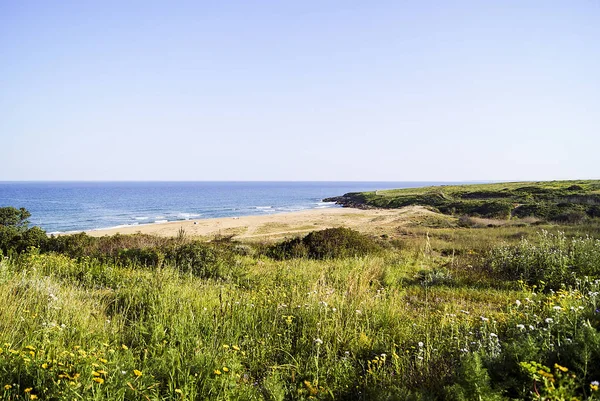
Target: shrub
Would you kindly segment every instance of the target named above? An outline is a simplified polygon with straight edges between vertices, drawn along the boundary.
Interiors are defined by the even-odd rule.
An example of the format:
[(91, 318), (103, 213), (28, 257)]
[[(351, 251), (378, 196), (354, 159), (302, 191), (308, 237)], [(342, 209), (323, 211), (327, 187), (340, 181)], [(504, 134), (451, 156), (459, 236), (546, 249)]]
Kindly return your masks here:
[(237, 275), (235, 268), (236, 265), (232, 253), (222, 247), (217, 247), (199, 242), (195, 242), (174, 248), (167, 254), (167, 258), (174, 263), (177, 269), (183, 273), (189, 273), (200, 278), (227, 279)]
[(267, 253), (270, 257), (280, 260), (303, 257), (320, 260), (326, 259), (361, 256), (371, 253), (376, 253), (382, 250), (382, 246), (372, 238), (357, 231), (351, 229), (340, 227), (311, 232), (302, 239), (298, 238), (287, 240), (270, 247)]
[(566, 285), (574, 284), (578, 275), (588, 275), (595, 276), (600, 275), (600, 241), (589, 237), (568, 239), (563, 233), (553, 234), (543, 230), (538, 235), (537, 241), (533, 242), (523, 238), (517, 245), (504, 245), (496, 248), (489, 253), (484, 263), (491, 267), (492, 271), (504, 278), (513, 279), (520, 279), (529, 284), (539, 284), (543, 283), (549, 288), (560, 288)]

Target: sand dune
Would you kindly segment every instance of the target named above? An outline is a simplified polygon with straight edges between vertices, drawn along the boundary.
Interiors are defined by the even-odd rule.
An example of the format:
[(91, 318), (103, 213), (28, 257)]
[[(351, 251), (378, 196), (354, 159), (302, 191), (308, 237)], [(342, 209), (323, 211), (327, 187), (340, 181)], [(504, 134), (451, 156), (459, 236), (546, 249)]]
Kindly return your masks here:
[(218, 236), (233, 236), (238, 239), (244, 239), (279, 238), (326, 228), (343, 226), (357, 229), (364, 232), (384, 232), (391, 228), (409, 224), (415, 220), (424, 216), (439, 215), (420, 207), (408, 207), (394, 210), (387, 209), (367, 210), (348, 208), (339, 208), (317, 209), (295, 212), (267, 215), (203, 219), (144, 225), (90, 231), (86, 233), (92, 236), (112, 235), (117, 233), (126, 234), (140, 233), (164, 236), (176, 236), (182, 227), (185, 231), (186, 235), (211, 237)]

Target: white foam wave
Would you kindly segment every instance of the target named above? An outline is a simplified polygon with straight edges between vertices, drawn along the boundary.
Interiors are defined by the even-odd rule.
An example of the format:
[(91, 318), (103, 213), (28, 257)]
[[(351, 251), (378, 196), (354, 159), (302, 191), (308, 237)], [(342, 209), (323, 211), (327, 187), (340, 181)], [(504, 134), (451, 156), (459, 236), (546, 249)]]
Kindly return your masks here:
[(180, 218), (184, 218), (182, 219), (188, 220), (191, 218), (197, 217), (201, 216), (201, 214), (195, 213), (178, 213), (178, 215), (176, 215)]

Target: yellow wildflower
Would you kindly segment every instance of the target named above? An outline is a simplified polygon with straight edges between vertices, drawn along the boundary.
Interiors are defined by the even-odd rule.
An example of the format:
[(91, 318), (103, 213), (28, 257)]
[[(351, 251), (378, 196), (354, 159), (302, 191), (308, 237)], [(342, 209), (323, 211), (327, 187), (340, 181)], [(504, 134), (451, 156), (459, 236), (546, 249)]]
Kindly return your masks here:
[(92, 375), (96, 377), (100, 376), (100, 373), (96, 372), (97, 371), (92, 371)]
[(214, 374), (217, 375), (221, 375), (221, 371), (217, 369), (215, 371), (214, 369)]
[(5, 390), (8, 390), (12, 388), (12, 385), (8, 384), (7, 383), (4, 387)]
[(226, 373), (230, 371), (229, 370), (228, 368), (224, 366), (222, 369), (224, 373), (225, 371)]
[(122, 344), (122, 349), (124, 350), (128, 350), (128, 347), (124, 344)]
[(182, 396), (182, 390), (180, 389), (175, 389), (175, 391), (174, 389), (175, 393), (181, 394)]
[(567, 372), (568, 370), (568, 368), (562, 366), (555, 363), (554, 367), (557, 369), (561, 370), (563, 372)]
[(103, 358), (101, 358), (97, 359), (101, 362), (106, 364), (107, 362), (107, 360)]
[(225, 344), (223, 344), (223, 348), (225, 349), (229, 349), (229, 345)]
[(34, 400), (38, 399), (38, 396), (34, 394), (31, 394), (30, 397), (31, 400)]
[(240, 350), (239, 346), (235, 345), (232, 346), (232, 347), (235, 351), (239, 351)]
[(93, 377), (93, 381), (99, 384), (103, 384), (104, 383), (104, 379), (99, 377), (95, 377), (94, 379)]
[(30, 393), (32, 390), (32, 388), (27, 388), (23, 391), (26, 393)]
[(28, 345), (24, 348), (30, 350), (35, 351), (35, 347), (31, 346), (32, 345)]
[(133, 370), (134, 375), (138, 377), (142, 376), (142, 372), (136, 369)]
[(104, 370), (103, 370), (99, 370), (97, 371), (99, 374), (106, 375), (108, 372)]

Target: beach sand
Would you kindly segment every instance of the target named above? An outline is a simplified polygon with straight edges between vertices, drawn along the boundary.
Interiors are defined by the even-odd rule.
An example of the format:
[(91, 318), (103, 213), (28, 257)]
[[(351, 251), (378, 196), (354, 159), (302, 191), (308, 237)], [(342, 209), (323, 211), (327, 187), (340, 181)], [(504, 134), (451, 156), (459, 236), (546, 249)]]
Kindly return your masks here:
[(373, 209), (365, 210), (349, 208), (328, 208), (276, 214), (190, 220), (88, 231), (88, 235), (95, 236), (142, 233), (163, 236), (177, 236), (180, 229), (184, 230), (186, 235), (202, 237), (232, 236), (236, 239), (260, 240), (265, 239), (277, 239), (332, 227), (349, 227), (363, 232), (380, 234), (387, 233), (400, 227), (412, 224), (422, 218), (448, 218), (418, 206), (413, 206), (400, 209)]

